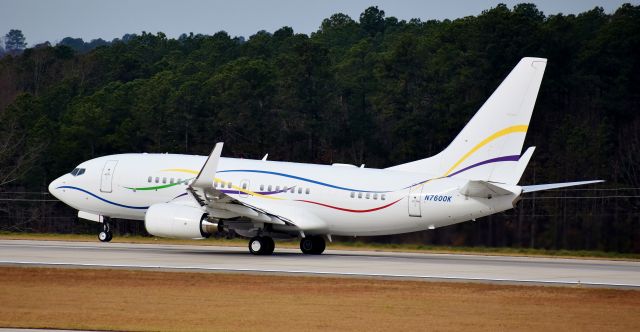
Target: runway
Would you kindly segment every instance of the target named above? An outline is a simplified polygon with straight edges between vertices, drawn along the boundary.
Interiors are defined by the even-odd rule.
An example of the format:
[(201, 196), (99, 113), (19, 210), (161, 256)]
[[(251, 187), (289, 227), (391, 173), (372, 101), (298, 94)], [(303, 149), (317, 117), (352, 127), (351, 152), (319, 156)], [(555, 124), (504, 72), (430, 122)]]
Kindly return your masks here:
[(601, 260), (491, 256), (448, 254), (399, 253), (391, 252), (327, 250), (322, 256), (302, 255), (298, 250), (277, 248), (274, 256), (256, 256), (249, 254), (247, 248), (186, 245), (170, 245), (12, 240), (0, 240), (0, 265), (43, 266), (98, 268), (155, 269), (178, 271), (187, 271), (253, 273), (397, 278), (408, 279), (463, 281), (503, 283), (548, 284), (640, 288), (640, 262)]

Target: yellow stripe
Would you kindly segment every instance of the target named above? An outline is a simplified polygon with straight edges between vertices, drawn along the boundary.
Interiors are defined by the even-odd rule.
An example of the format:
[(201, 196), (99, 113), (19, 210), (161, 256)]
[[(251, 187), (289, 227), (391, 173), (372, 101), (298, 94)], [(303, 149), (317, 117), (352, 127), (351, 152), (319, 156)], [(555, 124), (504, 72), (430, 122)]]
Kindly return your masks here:
[[(283, 198), (274, 197), (266, 195), (264, 195), (248, 190), (232, 185), (231, 188), (244, 193), (257, 197), (276, 200), (283, 200)], [(175, 169), (164, 169), (160, 171), (179, 172), (193, 174), (199, 174), (199, 172), (194, 170), (178, 168), (173, 168)], [(229, 183), (219, 178), (214, 178), (214, 181), (217, 181), (223, 184)]]
[(185, 173), (194, 174), (196, 175), (199, 174), (199, 171), (192, 170), (188, 169), (176, 168), (172, 168), (174, 169), (165, 169), (160, 171), (166, 171), (181, 172)]
[(500, 137), (513, 133), (520, 132), (527, 132), (528, 126), (526, 125), (517, 125), (515, 126), (507, 127), (493, 134), (482, 141), (475, 146), (455, 163), (443, 176), (447, 176), (463, 162), (474, 153), (485, 145)]
[[(283, 200), (283, 198), (274, 197), (260, 194), (252, 191), (240, 188), (236, 186), (232, 185), (232, 189), (236, 189), (237, 190), (253, 196), (269, 199), (278, 200)], [(218, 180), (220, 179), (215, 179)]]

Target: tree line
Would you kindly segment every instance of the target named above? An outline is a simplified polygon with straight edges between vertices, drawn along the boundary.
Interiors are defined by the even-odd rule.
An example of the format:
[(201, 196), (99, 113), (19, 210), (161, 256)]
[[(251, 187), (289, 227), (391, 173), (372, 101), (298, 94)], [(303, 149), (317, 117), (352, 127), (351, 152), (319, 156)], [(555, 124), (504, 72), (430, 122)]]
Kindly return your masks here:
[[(417, 241), (479, 245), (513, 245), (640, 252), (640, 88), (640, 6), (625, 4), (609, 15), (600, 7), (575, 15), (546, 15), (531, 4), (520, 4), (511, 8), (501, 4), (480, 14), (454, 20), (403, 20), (388, 16), (378, 7), (369, 7), (356, 19), (339, 13), (323, 20), (316, 31), (307, 36), (285, 26), (273, 32), (259, 31), (245, 40), (222, 31), (210, 35), (189, 33), (172, 40), (161, 32), (130, 34), (110, 42), (98, 41), (92, 44), (66, 37), (59, 45), (28, 48), (20, 54), (9, 54), (0, 59), (0, 146), (7, 146), (0, 155), (0, 192), (18, 187), (44, 191), (49, 181), (89, 158), (120, 152), (160, 152), (208, 154), (216, 141), (225, 141), (225, 156), (259, 158), (269, 152), (270, 159), (303, 162), (364, 164), (368, 167), (385, 167), (434, 155), (447, 145), (523, 56), (546, 57), (548, 63), (525, 145), (538, 147), (521, 184), (604, 178), (608, 183), (600, 188), (628, 188), (614, 200), (570, 199), (536, 203), (525, 201), (516, 210), (467, 225), (406, 236), (378, 238), (382, 241)], [(562, 192), (565, 197), (595, 194), (587, 192)]]

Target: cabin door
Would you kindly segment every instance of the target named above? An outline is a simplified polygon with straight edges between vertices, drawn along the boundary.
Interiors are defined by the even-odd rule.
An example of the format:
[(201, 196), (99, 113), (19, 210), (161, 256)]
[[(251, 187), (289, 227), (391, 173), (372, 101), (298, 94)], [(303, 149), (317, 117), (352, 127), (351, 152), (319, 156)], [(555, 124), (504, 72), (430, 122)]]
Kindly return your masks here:
[(408, 202), (409, 202), (408, 212), (410, 217), (421, 217), (421, 193), (424, 185), (418, 185), (410, 188), (409, 198)]
[(113, 175), (115, 172), (115, 168), (118, 162), (117, 160), (110, 160), (105, 163), (102, 171), (101, 180), (101, 184), (100, 191), (106, 193), (112, 193), (112, 187)]

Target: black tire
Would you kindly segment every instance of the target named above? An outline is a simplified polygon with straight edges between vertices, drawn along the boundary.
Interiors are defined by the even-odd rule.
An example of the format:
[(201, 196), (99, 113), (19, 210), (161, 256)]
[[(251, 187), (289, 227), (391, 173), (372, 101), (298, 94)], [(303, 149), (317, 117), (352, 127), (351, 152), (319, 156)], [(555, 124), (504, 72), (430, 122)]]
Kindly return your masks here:
[(275, 249), (275, 243), (273, 239), (271, 237), (265, 236), (263, 238), (267, 246), (263, 255), (272, 255)]
[(300, 242), (300, 247), (301, 251), (305, 254), (309, 254), (316, 255), (322, 254), (326, 247), (325, 239), (321, 236), (307, 236), (309, 237), (302, 238)]
[(272, 255), (275, 245), (272, 238), (268, 237), (257, 236), (250, 239), (248, 244), (249, 250), (252, 254), (257, 255)]
[(111, 232), (107, 232), (103, 231), (99, 233), (98, 238), (101, 242), (107, 242), (111, 241), (112, 237), (112, 233)]
[(313, 241), (311, 237), (305, 237), (300, 240), (300, 248), (303, 254), (311, 254), (313, 249)]

